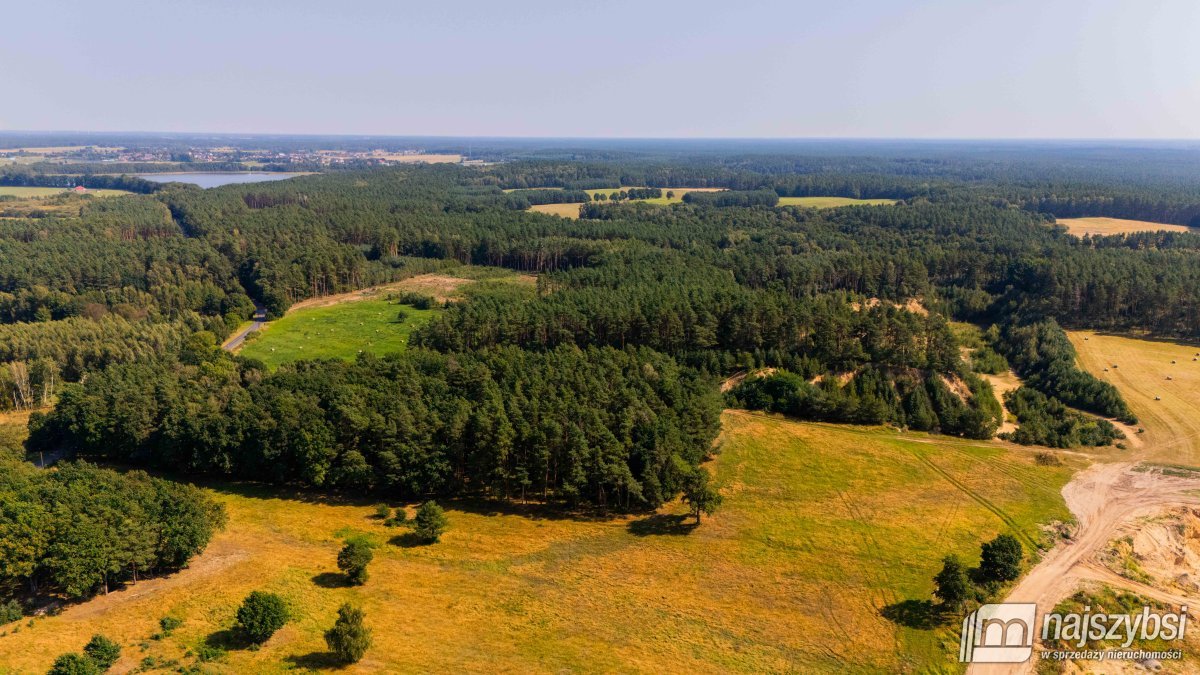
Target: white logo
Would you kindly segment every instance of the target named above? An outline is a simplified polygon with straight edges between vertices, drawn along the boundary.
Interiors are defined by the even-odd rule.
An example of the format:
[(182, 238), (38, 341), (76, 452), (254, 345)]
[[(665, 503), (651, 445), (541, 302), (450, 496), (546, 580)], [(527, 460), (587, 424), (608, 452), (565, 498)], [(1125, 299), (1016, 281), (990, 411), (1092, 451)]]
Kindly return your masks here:
[(960, 642), (959, 661), (965, 663), (1020, 663), (1029, 659), (1032, 654), (1035, 628), (1036, 605), (1032, 603), (1003, 603), (983, 605), (963, 620)]

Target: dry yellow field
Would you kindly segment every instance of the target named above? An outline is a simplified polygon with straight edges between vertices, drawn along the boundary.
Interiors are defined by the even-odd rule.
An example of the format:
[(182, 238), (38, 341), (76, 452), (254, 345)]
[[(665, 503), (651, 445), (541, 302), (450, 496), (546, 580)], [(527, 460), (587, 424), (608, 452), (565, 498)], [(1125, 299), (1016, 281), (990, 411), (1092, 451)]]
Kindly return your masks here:
[(1078, 353), (1081, 366), (1098, 377), (1117, 386), (1140, 421), (1139, 426), (1146, 430), (1138, 439), (1145, 447), (1147, 459), (1200, 466), (1200, 346), (1173, 342), (1085, 332), (1070, 332), (1070, 338)]
[[(52, 196), (72, 191), (65, 188), (45, 187), (0, 186), (0, 196), (8, 195), (23, 198), (30, 198)], [(131, 193), (123, 190), (105, 189), (90, 189), (83, 193), (99, 197), (126, 195)]]
[(1099, 235), (1107, 235), (1146, 231), (1167, 231), (1186, 232), (1192, 229), (1182, 225), (1155, 223), (1154, 222), (1101, 217), (1088, 217), (1086, 218), (1073, 218), (1057, 219), (1057, 223), (1067, 227), (1069, 233), (1078, 236), (1082, 236), (1086, 234)]
[(534, 205), (530, 207), (530, 211), (574, 219), (579, 219), (581, 203), (561, 203), (559, 204), (550, 204)]
[[(258, 651), (234, 650), (203, 668), (212, 673), (269, 673), (323, 668), (328, 663), (321, 635), (344, 600), (362, 603), (376, 643), (363, 661), (341, 673), (445, 672), (534, 673), (589, 672), (808, 672), (955, 671), (956, 624), (925, 628), (902, 625), (899, 615), (919, 616), (927, 608), (932, 576), (947, 552), (977, 560), (979, 542), (1009, 530), (1028, 540), (1038, 536), (1037, 523), (1067, 516), (1059, 492), (1073, 468), (1035, 466), (1031, 450), (870, 428), (800, 423), (748, 412), (726, 412), (721, 454), (712, 466), (726, 505), (690, 532), (677, 504), (656, 515), (584, 519), (513, 507), (449, 504), (450, 528), (441, 543), (426, 547), (380, 546), (365, 587), (340, 587), (334, 559), (343, 536), (363, 532), (382, 544), (398, 533), (373, 518), (370, 504), (326, 504), (314, 498), (225, 485), (210, 487), (230, 512), (229, 526), (188, 569), (168, 578), (146, 581), (7, 631), (0, 641), (0, 673), (43, 673), (57, 654), (78, 648), (100, 631), (121, 642), (125, 653), (115, 672), (126, 672), (147, 657), (192, 666), (197, 648), (230, 628), (237, 605), (250, 590), (263, 589), (283, 594), (297, 617)], [(171, 636), (154, 641), (158, 619), (170, 613), (185, 622)]]
[(797, 206), (821, 209), (857, 205), (894, 205), (898, 200), (888, 199), (859, 199), (840, 197), (780, 197), (778, 206)]

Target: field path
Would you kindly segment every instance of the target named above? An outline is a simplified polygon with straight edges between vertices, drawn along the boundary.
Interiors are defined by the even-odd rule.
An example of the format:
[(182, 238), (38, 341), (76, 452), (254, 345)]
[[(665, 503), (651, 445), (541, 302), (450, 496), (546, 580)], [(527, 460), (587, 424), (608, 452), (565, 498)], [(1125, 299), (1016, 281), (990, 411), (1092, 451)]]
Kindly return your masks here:
[[(1146, 428), (1143, 435), (1130, 428), (1132, 451), (1120, 461), (1101, 461), (1076, 475), (1061, 491), (1069, 509), (1078, 521), (1073, 538), (1052, 550), (1012, 589), (1005, 602), (1035, 602), (1040, 614), (1058, 604), (1085, 581), (1097, 581), (1175, 605), (1200, 606), (1200, 596), (1189, 597), (1124, 578), (1100, 564), (1095, 558), (1112, 540), (1121, 526), (1138, 518), (1156, 515), (1178, 507), (1200, 505), (1200, 474), (1169, 475), (1146, 461), (1197, 464), (1200, 448), (1200, 363), (1195, 360), (1196, 346), (1085, 332), (1070, 334), (1083, 368), (1118, 387)], [(1034, 673), (1037, 662), (1036, 656), (1023, 664), (972, 664), (967, 673)]]

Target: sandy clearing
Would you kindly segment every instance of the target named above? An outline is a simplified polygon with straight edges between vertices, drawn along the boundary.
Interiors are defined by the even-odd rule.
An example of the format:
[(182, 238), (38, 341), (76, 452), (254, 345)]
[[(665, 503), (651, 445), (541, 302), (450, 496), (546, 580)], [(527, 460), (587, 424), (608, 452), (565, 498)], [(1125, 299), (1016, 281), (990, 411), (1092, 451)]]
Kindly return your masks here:
[(381, 285), (344, 293), (328, 295), (305, 299), (290, 306), (286, 313), (316, 307), (323, 307), (338, 304), (376, 298), (382, 293), (398, 291), (407, 291), (418, 292), (433, 296), (440, 303), (452, 298), (460, 287), (472, 283), (474, 280), (432, 273), (417, 276), (397, 282)]
[(1020, 387), (1021, 383), (1017, 375), (1010, 368), (1007, 372), (996, 375), (980, 374), (983, 378), (991, 384), (995, 395), (1004, 413), (1004, 420), (998, 429), (998, 433), (1009, 433), (1017, 430), (1017, 425), (1012, 421), (1013, 417), (1004, 402), (1004, 395)]

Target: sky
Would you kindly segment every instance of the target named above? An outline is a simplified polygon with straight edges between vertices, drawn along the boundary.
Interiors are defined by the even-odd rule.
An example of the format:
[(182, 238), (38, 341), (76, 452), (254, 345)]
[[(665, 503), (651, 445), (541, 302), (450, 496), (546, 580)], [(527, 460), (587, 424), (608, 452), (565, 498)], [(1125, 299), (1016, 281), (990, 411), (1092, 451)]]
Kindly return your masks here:
[(147, 131), (545, 137), (892, 138), (1200, 138), (1200, 3), (1193, 0), (788, 0), (589, 2), (526, 0), (341, 0), (35, 1), (6, 3), (0, 41), (0, 130)]

